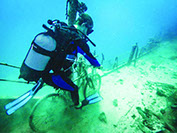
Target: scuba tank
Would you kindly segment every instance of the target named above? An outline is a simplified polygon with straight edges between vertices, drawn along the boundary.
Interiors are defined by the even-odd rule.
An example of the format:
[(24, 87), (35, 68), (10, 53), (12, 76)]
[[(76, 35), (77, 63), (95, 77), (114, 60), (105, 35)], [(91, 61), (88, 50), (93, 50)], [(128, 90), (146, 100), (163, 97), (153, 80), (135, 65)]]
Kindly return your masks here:
[(55, 38), (54, 40), (51, 36), (44, 34), (46, 33), (40, 33), (42, 34), (38, 34), (33, 41), (29, 50), (24, 60), (20, 70), (20, 74), (19, 78), (22, 78), (28, 81), (38, 81), (38, 80), (41, 76), (42, 73), (45, 69), (48, 63), (52, 56), (55, 52), (56, 47), (56, 43)]
[[(31, 47), (29, 52), (25, 60), (24, 61), (25, 64), (31, 68), (38, 71), (44, 71), (47, 64), (51, 57), (50, 56), (50, 52), (54, 51), (56, 48), (56, 42), (52, 37), (48, 36), (44, 35), (46, 34), (41, 34), (37, 36), (34, 40), (32, 44), (32, 47)], [(46, 54), (42, 52), (42, 50), (46, 52)]]
[(55, 39), (54, 38), (54, 32), (49, 28), (48, 27), (48, 31), (43, 33), (38, 34), (34, 39), (31, 44), (31, 46), (24, 60), (20, 69), (20, 74), (19, 78), (22, 78), (28, 81), (38, 81), (38, 80), (41, 76), (43, 72), (44, 72), (49, 61), (56, 53), (56, 48), (57, 44)]

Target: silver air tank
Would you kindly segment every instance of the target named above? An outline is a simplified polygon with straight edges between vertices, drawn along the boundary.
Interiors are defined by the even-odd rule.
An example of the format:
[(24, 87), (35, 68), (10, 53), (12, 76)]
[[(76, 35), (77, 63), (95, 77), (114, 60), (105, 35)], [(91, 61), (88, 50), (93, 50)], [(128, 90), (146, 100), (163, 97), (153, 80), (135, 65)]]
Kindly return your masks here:
[[(45, 68), (51, 57), (49, 56), (44, 55), (35, 51), (34, 48), (35, 47), (36, 47), (33, 43), (32, 46), (29, 51), (28, 55), (27, 55), (25, 60), (24, 63), (29, 67), (33, 69), (38, 71), (42, 71), (46, 69)], [(55, 50), (56, 48), (56, 42), (53, 38), (48, 35), (41, 34), (37, 36), (34, 41), (37, 45), (46, 50), (51, 52)]]

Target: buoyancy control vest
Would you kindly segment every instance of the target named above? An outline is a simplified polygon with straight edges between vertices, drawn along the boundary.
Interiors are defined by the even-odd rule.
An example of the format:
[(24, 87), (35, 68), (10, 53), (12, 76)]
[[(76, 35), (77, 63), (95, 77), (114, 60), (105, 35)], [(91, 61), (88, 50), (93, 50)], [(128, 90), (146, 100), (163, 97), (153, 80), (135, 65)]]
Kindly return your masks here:
[[(53, 59), (62, 52), (63, 53), (66, 51), (70, 44), (71, 46), (73, 40), (79, 37), (75, 30), (70, 30), (69, 28), (65, 28), (68, 26), (66, 24), (62, 23), (60, 23), (60, 27), (56, 27), (59, 25), (53, 25), (55, 26), (55, 30), (54, 31), (44, 25), (43, 26), (46, 30), (47, 28), (47, 32), (41, 33), (37, 35), (34, 39), (31, 44), (31, 46), (24, 60), (20, 69), (20, 74), (19, 78), (22, 78), (29, 82), (31, 81), (35, 81), (37, 82), (39, 78), (40, 78), (42, 74), (46, 69), (46, 67), (51, 59), (53, 58)], [(63, 29), (61, 24), (62, 24), (66, 27), (64, 28)]]

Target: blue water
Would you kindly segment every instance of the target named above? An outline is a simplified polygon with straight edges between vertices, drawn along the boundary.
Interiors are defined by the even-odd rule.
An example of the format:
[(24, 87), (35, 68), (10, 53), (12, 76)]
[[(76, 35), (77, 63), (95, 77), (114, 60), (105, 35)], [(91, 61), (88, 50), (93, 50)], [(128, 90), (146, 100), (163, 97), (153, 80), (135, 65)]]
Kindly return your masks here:
[[(119, 56), (128, 52), (131, 50), (131, 46), (137, 42), (140, 47), (146, 45), (147, 41), (151, 38), (158, 37), (159, 35), (163, 35), (166, 30), (177, 25), (177, 1), (175, 0), (134, 0), (104, 0), (100, 1), (90, 0), (81, 0), (87, 5), (88, 9), (87, 13), (93, 17), (94, 23), (94, 28), (95, 32), (90, 35), (91, 40), (96, 43), (97, 47), (93, 48), (90, 44), (92, 50), (96, 50), (99, 56), (98, 58), (101, 62), (101, 53), (103, 53), (106, 60), (114, 60), (116, 56)], [(58, 19), (67, 22), (65, 18), (65, 14), (66, 2), (62, 0), (53, 0), (49, 1), (45, 0), (1, 0), (0, 3), (1, 6), (0, 11), (0, 21), (1, 29), (0, 36), (1, 40), (0, 57), (0, 62), (8, 63), (13, 65), (20, 66), (30, 46), (30, 44), (36, 34), (45, 31), (42, 27), (42, 24), (46, 24), (48, 19)], [(5, 68), (0, 67), (0, 71)], [(7, 76), (8, 69), (5, 74)]]

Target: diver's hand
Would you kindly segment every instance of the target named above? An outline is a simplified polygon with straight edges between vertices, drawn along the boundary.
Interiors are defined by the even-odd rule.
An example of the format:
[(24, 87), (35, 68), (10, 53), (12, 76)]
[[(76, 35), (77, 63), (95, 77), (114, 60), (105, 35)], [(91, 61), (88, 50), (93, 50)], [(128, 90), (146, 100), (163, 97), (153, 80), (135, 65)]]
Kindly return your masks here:
[(98, 67), (96, 68), (100, 69), (103, 69), (103, 66), (101, 65)]
[(103, 70), (103, 66), (101, 65), (99, 66), (93, 66), (93, 68), (96, 68), (101, 70), (102, 68)]

